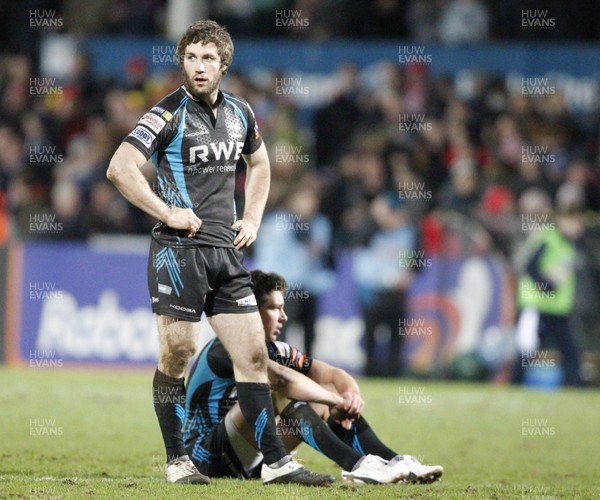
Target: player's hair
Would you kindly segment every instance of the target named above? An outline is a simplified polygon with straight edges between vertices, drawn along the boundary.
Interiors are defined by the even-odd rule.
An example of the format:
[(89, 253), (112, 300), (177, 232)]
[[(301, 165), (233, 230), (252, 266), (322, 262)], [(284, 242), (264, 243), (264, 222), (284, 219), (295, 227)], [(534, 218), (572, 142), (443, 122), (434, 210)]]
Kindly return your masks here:
[(286, 288), (286, 282), (284, 278), (276, 273), (270, 272), (269, 273), (258, 270), (251, 271), (251, 276), (253, 291), (259, 307), (264, 305), (268, 295), (275, 290), (283, 292)]
[(176, 51), (176, 57), (180, 64), (183, 64), (183, 59), (185, 51), (188, 45), (200, 42), (204, 45), (213, 42), (216, 46), (221, 63), (229, 67), (232, 61), (234, 49), (233, 42), (228, 31), (217, 23), (211, 20), (201, 20), (190, 25), (181, 37), (178, 43)]

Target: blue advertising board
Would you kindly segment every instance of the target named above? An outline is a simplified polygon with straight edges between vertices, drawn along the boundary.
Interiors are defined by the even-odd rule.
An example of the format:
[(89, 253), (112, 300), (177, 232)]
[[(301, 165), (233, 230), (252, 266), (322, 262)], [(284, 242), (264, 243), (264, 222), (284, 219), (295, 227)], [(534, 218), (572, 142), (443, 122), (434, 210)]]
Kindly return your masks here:
[(152, 363), (157, 360), (158, 342), (146, 284), (146, 268), (147, 256), (139, 253), (119, 253), (95, 250), (84, 243), (27, 243), (20, 249), (12, 249), (22, 255), (13, 257), (13, 261), (21, 262), (20, 277), (12, 279), (11, 288), (20, 282), (19, 296), (16, 309), (20, 320), (9, 332), (11, 349), (10, 356), (11, 361), (39, 364), (39, 360), (54, 360), (84, 362)]
[[(83, 243), (59, 243), (29, 242), (21, 245), (11, 244), (7, 280), (6, 353), (8, 362), (39, 367), (81, 364), (143, 366), (156, 364), (158, 355), (158, 337), (146, 284), (147, 255), (145, 251), (119, 251), (110, 245), (96, 246)], [(392, 335), (402, 335), (406, 345), (403, 351), (404, 364), (416, 371), (429, 373), (450, 362), (456, 354), (476, 351), (484, 342), (485, 332), (491, 328), (510, 326), (514, 321), (510, 274), (506, 266), (495, 258), (467, 256), (459, 258), (431, 258), (416, 276), (407, 294), (405, 316), (399, 316), (398, 331)], [(361, 373), (365, 362), (364, 325), (351, 273), (352, 256), (349, 252), (340, 256), (336, 273), (336, 286), (319, 297), (314, 356), (356, 373)], [(204, 318), (199, 345), (203, 346), (213, 333)], [(292, 335), (286, 340), (302, 347), (302, 337)], [(386, 345), (376, 347), (375, 356), (385, 357)]]

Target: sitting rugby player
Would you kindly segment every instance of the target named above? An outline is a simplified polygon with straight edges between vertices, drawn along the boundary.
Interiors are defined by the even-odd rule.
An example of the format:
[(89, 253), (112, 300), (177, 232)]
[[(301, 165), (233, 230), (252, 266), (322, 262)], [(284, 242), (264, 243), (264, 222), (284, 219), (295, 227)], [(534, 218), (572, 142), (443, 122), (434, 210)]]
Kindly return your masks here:
[[(264, 327), (269, 356), (268, 369), (275, 411), (278, 415), (279, 432), (287, 449), (291, 451), (304, 442), (334, 461), (342, 468), (342, 480), (358, 483), (433, 482), (441, 477), (444, 469), (440, 466), (425, 466), (410, 455), (401, 455), (383, 444), (361, 414), (364, 404), (357, 382), (345, 371), (318, 360), (310, 358), (296, 348), (277, 340), (283, 325), (287, 320), (284, 309), (285, 280), (277, 274), (252, 271), (253, 287)], [(261, 478), (262, 456), (258, 450), (261, 438), (259, 425), (254, 433), (246, 422), (236, 402), (235, 380), (232, 362), (220, 341), (216, 338), (208, 343), (199, 355), (192, 368), (186, 393), (186, 406), (184, 422), (184, 441), (188, 452), (199, 471), (211, 477)]]

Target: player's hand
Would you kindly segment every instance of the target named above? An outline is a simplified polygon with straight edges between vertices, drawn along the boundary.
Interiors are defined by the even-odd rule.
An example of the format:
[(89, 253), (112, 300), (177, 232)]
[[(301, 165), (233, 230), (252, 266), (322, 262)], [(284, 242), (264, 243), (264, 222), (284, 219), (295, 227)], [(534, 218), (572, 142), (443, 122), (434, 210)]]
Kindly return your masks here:
[(202, 220), (197, 217), (192, 209), (188, 208), (182, 208), (171, 206), (169, 215), (164, 222), (170, 227), (174, 229), (185, 230), (189, 231), (188, 237), (193, 237), (200, 228), (202, 224)]
[(345, 392), (340, 395), (345, 399), (347, 411), (350, 416), (359, 417), (365, 405), (365, 403), (360, 394), (355, 392)]
[(340, 395), (343, 399), (343, 402), (330, 408), (330, 414), (333, 420), (341, 424), (344, 429), (350, 430), (352, 426), (352, 422), (358, 418), (365, 404), (360, 394), (352, 392), (346, 392)]
[[(344, 399), (342, 402), (336, 405), (331, 406), (329, 411), (331, 417), (334, 421), (342, 424), (347, 421), (351, 424), (351, 420), (347, 411), (346, 406), (346, 402)], [(347, 429), (349, 427), (343, 426)]]
[(246, 220), (240, 219), (235, 222), (232, 226), (238, 233), (234, 241), (235, 246), (239, 251), (243, 248), (248, 247), (255, 241), (257, 236), (258, 226), (251, 222)]
[(360, 415), (365, 405), (365, 403), (360, 394), (353, 392), (346, 392), (341, 394), (344, 399), (344, 405), (346, 414), (346, 418), (341, 419), (340, 423), (345, 430), (350, 430), (352, 426), (352, 422), (357, 419)]

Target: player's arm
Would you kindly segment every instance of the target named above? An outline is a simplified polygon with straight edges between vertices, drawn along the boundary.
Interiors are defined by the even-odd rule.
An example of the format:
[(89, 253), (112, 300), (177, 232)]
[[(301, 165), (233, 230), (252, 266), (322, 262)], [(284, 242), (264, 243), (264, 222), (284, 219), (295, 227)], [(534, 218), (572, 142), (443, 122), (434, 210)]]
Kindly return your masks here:
[(112, 182), (128, 201), (151, 216), (161, 221), (174, 229), (181, 229), (190, 230), (190, 237), (198, 230), (202, 223), (192, 210), (175, 207), (169, 208), (152, 190), (140, 169), (147, 161), (143, 154), (135, 147), (124, 141), (118, 148), (111, 159), (107, 172), (107, 178)]
[(362, 398), (359, 386), (355, 379), (343, 369), (335, 367), (325, 362), (313, 359), (309, 370), (307, 376), (317, 384), (326, 386), (330, 385), (334, 387), (338, 394), (346, 399), (348, 406), (348, 413), (354, 415), (359, 415), (363, 409), (365, 404)]
[(254, 153), (243, 156), (247, 166), (245, 189), (245, 205), (243, 218), (237, 221), (233, 226), (239, 232), (233, 244), (239, 249), (250, 246), (256, 238), (268, 196), (270, 184), (270, 164), (268, 154), (263, 142)]
[(283, 366), (272, 360), (268, 360), (267, 371), (272, 390), (280, 392), (290, 399), (325, 404), (329, 406), (340, 406), (344, 404), (344, 400), (340, 395), (326, 389), (304, 375), (288, 367)]

